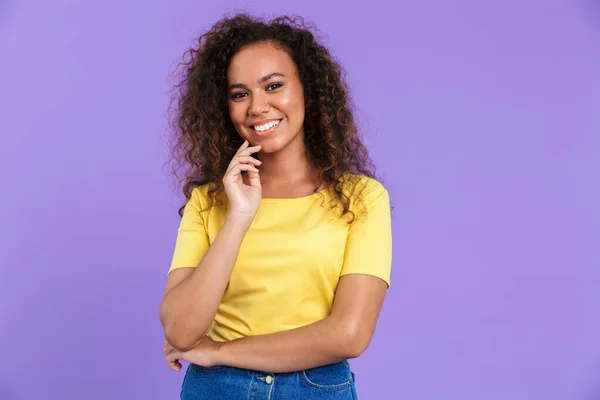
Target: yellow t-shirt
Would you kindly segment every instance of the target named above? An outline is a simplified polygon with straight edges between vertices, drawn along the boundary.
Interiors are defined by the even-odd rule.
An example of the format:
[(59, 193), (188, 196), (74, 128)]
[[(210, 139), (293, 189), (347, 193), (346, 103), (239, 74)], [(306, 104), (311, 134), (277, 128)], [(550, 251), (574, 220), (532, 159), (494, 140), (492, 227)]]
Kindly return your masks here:
[[(356, 221), (349, 225), (346, 218), (340, 218), (338, 210), (333, 211), (327, 204), (332, 197), (328, 189), (305, 197), (289, 199), (262, 198), (257, 214), (243, 241), (226, 290), (209, 334), (214, 341), (227, 341), (247, 336), (273, 333), (301, 327), (324, 318), (330, 314), (337, 285), (341, 276), (348, 274), (367, 274), (382, 278), (389, 286), (392, 251), (390, 206), (388, 191), (377, 181), (370, 178), (351, 175), (352, 179), (345, 178), (345, 182), (356, 182), (349, 186), (350, 209), (356, 214)], [(223, 225), (229, 208), (224, 191), (221, 198), (225, 204), (208, 208), (208, 184), (194, 189), (186, 206), (179, 228), (170, 271), (184, 267), (196, 267)]]

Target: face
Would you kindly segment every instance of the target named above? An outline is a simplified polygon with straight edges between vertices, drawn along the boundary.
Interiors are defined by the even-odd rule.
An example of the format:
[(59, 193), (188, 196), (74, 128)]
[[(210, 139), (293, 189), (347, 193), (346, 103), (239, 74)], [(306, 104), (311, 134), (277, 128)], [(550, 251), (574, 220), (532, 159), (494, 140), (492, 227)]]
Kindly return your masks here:
[(274, 153), (294, 143), (303, 146), (304, 99), (303, 90), (296, 66), (287, 53), (267, 42), (250, 46), (239, 51), (232, 59), (227, 74), (229, 88), (228, 93), (229, 114), (235, 128), (239, 134), (253, 145), (262, 145), (262, 153)]

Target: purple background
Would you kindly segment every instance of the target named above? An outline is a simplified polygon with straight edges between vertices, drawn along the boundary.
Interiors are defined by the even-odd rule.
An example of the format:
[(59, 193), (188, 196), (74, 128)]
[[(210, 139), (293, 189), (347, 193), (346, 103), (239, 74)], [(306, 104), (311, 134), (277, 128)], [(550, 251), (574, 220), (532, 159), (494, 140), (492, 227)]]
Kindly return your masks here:
[[(394, 203), (394, 262), (392, 284), (371, 348), (353, 364), (361, 399), (564, 400), (600, 399), (600, 2), (587, 0), (429, 1), (396, 2), (372, 1), (350, 6), (348, 2), (303, 1), (291, 6), (275, 0), (257, 0), (249, 10), (259, 13), (297, 12), (317, 24), (334, 54), (344, 65), (357, 102), (360, 125)], [(162, 168), (166, 153), (164, 137), (171, 73), (183, 51), (224, 12), (246, 7), (243, 2), (159, 1), (0, 1), (1, 106), (0, 131), (1, 206), (0, 211), (0, 399), (177, 399), (182, 375), (170, 371), (164, 363), (158, 309), (174, 244), (178, 222), (179, 191), (172, 188)]]

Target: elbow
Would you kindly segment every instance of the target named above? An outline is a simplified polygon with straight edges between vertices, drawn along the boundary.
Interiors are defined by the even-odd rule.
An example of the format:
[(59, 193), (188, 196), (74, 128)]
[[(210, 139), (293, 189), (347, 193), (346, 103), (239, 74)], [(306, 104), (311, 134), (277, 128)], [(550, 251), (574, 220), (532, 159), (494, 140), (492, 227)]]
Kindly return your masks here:
[(342, 340), (341, 342), (343, 346), (343, 358), (350, 359), (357, 358), (365, 352), (369, 345), (371, 340), (371, 335), (367, 332), (358, 328), (354, 327), (348, 327), (343, 334), (345, 340)]
[(182, 352), (186, 352), (196, 347), (200, 343), (201, 338), (195, 337), (197, 335), (191, 335), (184, 332), (179, 332), (175, 329), (167, 327), (164, 331), (165, 340), (176, 350)]
[(164, 336), (165, 340), (176, 350), (183, 352), (189, 351), (198, 345), (202, 338), (202, 336), (200, 336), (185, 327), (178, 324), (174, 320), (161, 310), (160, 317), (161, 324), (163, 328)]

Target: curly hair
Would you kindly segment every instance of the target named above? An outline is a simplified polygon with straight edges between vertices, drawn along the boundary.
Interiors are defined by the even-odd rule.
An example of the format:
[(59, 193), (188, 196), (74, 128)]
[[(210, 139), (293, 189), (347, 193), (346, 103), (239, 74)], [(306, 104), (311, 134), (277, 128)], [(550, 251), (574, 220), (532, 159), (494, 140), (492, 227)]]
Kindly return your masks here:
[[(349, 197), (347, 193), (347, 182), (341, 178), (348, 174), (374, 178), (374, 167), (367, 150), (360, 140), (353, 114), (348, 86), (343, 79), (343, 70), (323, 45), (317, 42), (313, 33), (301, 17), (281, 16), (268, 22), (245, 14), (239, 14), (232, 17), (223, 18), (197, 39), (197, 46), (186, 51), (179, 65), (181, 69), (180, 79), (175, 85), (176, 93), (171, 103), (177, 105), (174, 121), (174, 134), (171, 146), (171, 155), (175, 165), (173, 171), (183, 186), (184, 197), (189, 200), (194, 187), (210, 183), (211, 206), (215, 204), (219, 193), (223, 191), (222, 178), (232, 157), (243, 142), (229, 118), (227, 96), (227, 71), (231, 59), (240, 50), (250, 45), (265, 42), (270, 42), (287, 52), (296, 65), (304, 92), (305, 104), (304, 137), (307, 156), (311, 165), (318, 170), (320, 179), (329, 189), (333, 195), (333, 206), (340, 206), (343, 215), (351, 213), (351, 223), (356, 215), (349, 209)], [(183, 215), (185, 204), (179, 210), (179, 216)]]

